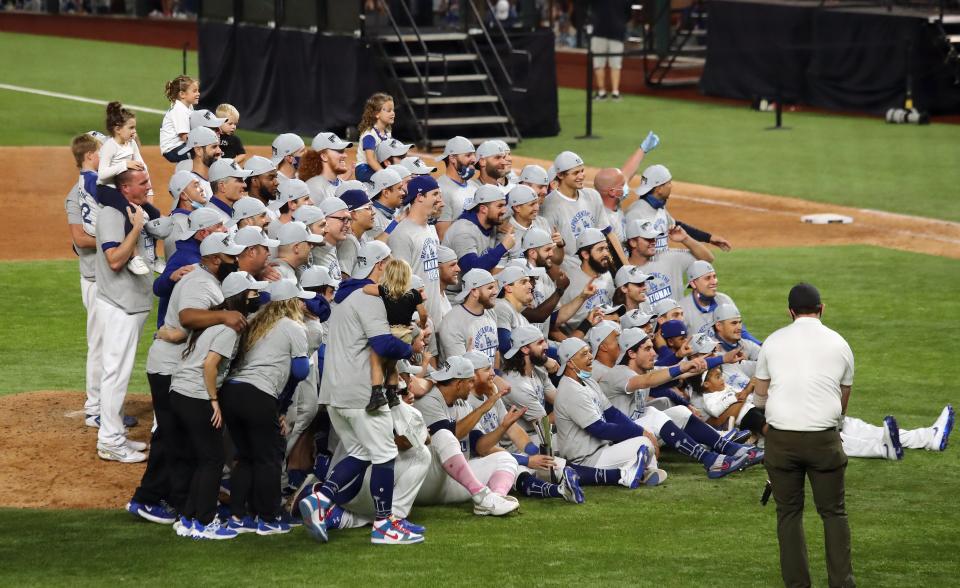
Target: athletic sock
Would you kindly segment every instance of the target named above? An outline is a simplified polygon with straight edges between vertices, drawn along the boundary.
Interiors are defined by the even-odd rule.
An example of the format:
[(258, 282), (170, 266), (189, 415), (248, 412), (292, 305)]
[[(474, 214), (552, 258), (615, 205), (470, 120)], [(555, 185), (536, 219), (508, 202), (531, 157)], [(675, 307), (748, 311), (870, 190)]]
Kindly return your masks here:
[(331, 499), (357, 477), (362, 477), (370, 463), (351, 456), (347, 456), (335, 465), (331, 471), (329, 476), (321, 487), (320, 492)]
[[(660, 435), (664, 442), (672, 447), (678, 452), (691, 458), (703, 464), (708, 465), (712, 463), (713, 459), (707, 456), (715, 456), (716, 454), (707, 450), (706, 448), (695, 441), (671, 421), (664, 424), (661, 428)], [(691, 417), (690, 421), (697, 420)]]
[(375, 510), (375, 519), (381, 519), (388, 518), (392, 513), (392, 505), (394, 486), (394, 460), (389, 461), (381, 464), (373, 464), (371, 471), (370, 488)]
[(363, 487), (364, 475), (359, 475), (350, 481), (334, 495), (330, 497), (335, 504), (346, 504), (353, 500), (359, 493)]
[(540, 480), (528, 472), (521, 472), (517, 478), (515, 486), (523, 495), (528, 497), (551, 498), (561, 498), (558, 484), (553, 484)]
[(695, 441), (712, 448), (718, 452), (731, 455), (737, 451), (741, 446), (728, 440), (723, 438), (717, 431), (696, 417), (691, 416), (688, 420), (683, 430)]
[(483, 490), (484, 486), (476, 477), (465, 458), (461, 453), (457, 454), (444, 461), (443, 466), (448, 475), (463, 486), (473, 496)]
[(491, 476), (487, 485), (494, 493), (504, 496), (508, 494), (513, 485), (515, 479), (515, 475), (512, 471), (496, 470)]
[(600, 469), (582, 465), (567, 462), (567, 466), (572, 468), (580, 477), (580, 484), (589, 486), (594, 485), (618, 485), (621, 474), (620, 469)]

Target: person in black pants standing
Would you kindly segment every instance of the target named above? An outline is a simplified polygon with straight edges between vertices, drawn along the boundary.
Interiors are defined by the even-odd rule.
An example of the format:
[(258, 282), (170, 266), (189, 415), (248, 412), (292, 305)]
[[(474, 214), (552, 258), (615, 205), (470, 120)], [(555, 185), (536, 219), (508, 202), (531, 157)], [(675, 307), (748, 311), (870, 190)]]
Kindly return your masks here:
[(236, 465), (232, 473), (231, 517), (227, 527), (238, 532), (255, 532), (259, 535), (269, 535), (289, 532), (289, 525), (280, 519), (281, 498), (280, 483), (285, 445), (283, 434), (285, 427), (282, 416), (285, 412), (297, 383), (309, 374), (307, 335), (303, 320), (303, 299), (313, 299), (316, 293), (303, 291), (294, 281), (280, 280), (272, 283), (268, 289), (270, 300), (251, 320), (239, 343), (239, 349), (229, 376), (220, 393), (223, 417), (236, 448)]

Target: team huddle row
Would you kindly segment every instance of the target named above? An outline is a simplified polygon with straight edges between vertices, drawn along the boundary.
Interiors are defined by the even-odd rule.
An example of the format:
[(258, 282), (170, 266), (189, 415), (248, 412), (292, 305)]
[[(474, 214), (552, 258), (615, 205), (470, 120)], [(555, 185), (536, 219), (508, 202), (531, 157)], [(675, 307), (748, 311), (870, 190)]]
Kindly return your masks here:
[[(230, 120), (185, 104), (195, 87), (180, 80), (169, 94), (172, 101), (165, 157), (179, 166), (168, 184), (174, 210), (166, 217), (155, 211), (147, 168), (116, 155), (136, 145), (135, 116), (116, 105), (107, 111), (110, 137), (77, 136), (72, 148), (82, 175), (66, 201), (88, 314), (87, 423), (99, 427), (97, 449), (101, 458), (128, 463), (147, 460), (147, 469), (127, 508), (132, 514), (173, 526), (179, 536), (209, 539), (284, 533), (302, 522), (313, 536), (326, 542), (330, 530), (372, 525), (372, 543), (398, 544), (422, 542), (426, 530), (408, 519), (414, 505), (472, 503), (475, 515), (503, 516), (519, 508), (518, 497), (584, 502), (584, 485), (657, 486), (668, 477), (657, 461), (662, 447), (703, 464), (705, 475), (716, 479), (763, 461), (764, 413), (752, 403), (753, 375), (764, 368), (761, 343), (747, 331), (733, 299), (719, 292), (710, 244), (729, 250), (727, 240), (673, 219), (666, 209), (673, 183), (662, 164), (644, 169), (637, 193), (627, 196), (627, 183), (660, 139), (651, 132), (621, 169), (601, 169), (586, 188), (584, 160), (568, 150), (558, 155), (549, 171), (533, 164), (514, 171), (509, 146), (497, 140), (474, 146), (466, 137), (451, 138), (438, 158), (442, 173), (390, 136), (393, 100), (377, 94), (367, 103), (356, 169), (347, 165), (348, 143), (329, 131), (317, 134), (309, 147), (294, 133), (277, 136), (270, 156), (223, 157)], [(127, 438), (122, 406), (139, 335), (156, 296), (159, 322), (146, 365), (157, 422), (149, 449)], [(850, 442), (872, 457), (890, 440), (891, 428), (857, 422)], [(944, 447), (947, 436), (919, 428), (906, 446)], [(190, 124), (174, 125), (179, 103)], [(161, 262), (154, 242), (163, 239), (166, 263)]]

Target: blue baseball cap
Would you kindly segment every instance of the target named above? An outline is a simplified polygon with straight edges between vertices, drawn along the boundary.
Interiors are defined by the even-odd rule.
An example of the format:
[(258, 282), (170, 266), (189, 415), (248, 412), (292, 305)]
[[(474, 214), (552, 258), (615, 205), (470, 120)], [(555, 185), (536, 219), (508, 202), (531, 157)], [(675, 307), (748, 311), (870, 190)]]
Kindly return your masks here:
[(370, 203), (367, 193), (363, 190), (356, 189), (352, 189), (344, 192), (339, 198), (347, 205), (348, 210), (353, 211)]
[(678, 320), (670, 320), (662, 324), (661, 331), (662, 336), (666, 339), (674, 337), (685, 336), (687, 335), (687, 329), (684, 323)]
[(440, 188), (437, 182), (432, 176), (426, 175), (417, 175), (412, 178), (407, 186), (407, 192), (403, 200), (403, 204), (407, 205), (413, 202), (417, 196)]

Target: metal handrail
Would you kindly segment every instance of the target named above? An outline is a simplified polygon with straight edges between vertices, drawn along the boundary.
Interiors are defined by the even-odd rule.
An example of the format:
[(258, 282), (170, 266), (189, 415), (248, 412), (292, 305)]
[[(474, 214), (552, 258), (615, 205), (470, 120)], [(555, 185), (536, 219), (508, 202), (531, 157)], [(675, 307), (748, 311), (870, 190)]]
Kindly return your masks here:
[[(487, 77), (489, 84), (498, 98), (499, 104), (503, 106), (504, 113), (508, 120), (510, 127), (509, 131), (514, 133), (519, 141), (521, 138), (519, 131), (504, 98), (499, 89), (499, 87), (488, 66), (485, 59), (478, 59), (479, 63)], [(468, 35), (468, 39), (475, 53), (479, 56), (480, 52), (476, 42), (473, 37)]]
[[(518, 92), (525, 92), (527, 88), (518, 88), (500, 56), (497, 47), (492, 38), (482, 16), (476, 6), (474, 0), (469, 0), (465, 3), (469, 5), (480, 28), (489, 45), (503, 75), (511, 89)], [(526, 54), (529, 63), (533, 60), (528, 51), (518, 50), (514, 49), (513, 46), (501, 24), (496, 18), (494, 18), (505, 40), (509, 51), (514, 54)], [(488, 0), (484, 0), (492, 14), (493, 10)]]
[[(668, 17), (672, 11), (670, 2), (664, 4), (663, 9), (659, 13), (655, 12), (645, 36), (643, 61), (645, 80), (647, 84), (660, 84), (676, 61), (680, 49), (683, 45), (692, 35), (692, 31), (696, 24), (690, 24), (692, 19), (685, 18), (678, 29), (672, 32), (667, 50), (667, 56), (662, 58), (657, 55), (657, 60), (652, 70), (647, 67), (648, 53), (653, 49), (653, 38), (656, 27), (664, 17)], [(701, 12), (704, 8), (704, 0), (697, 0), (690, 6)], [(655, 83), (654, 79), (658, 72), (661, 76)], [(677, 39), (681, 40), (677, 46)]]

